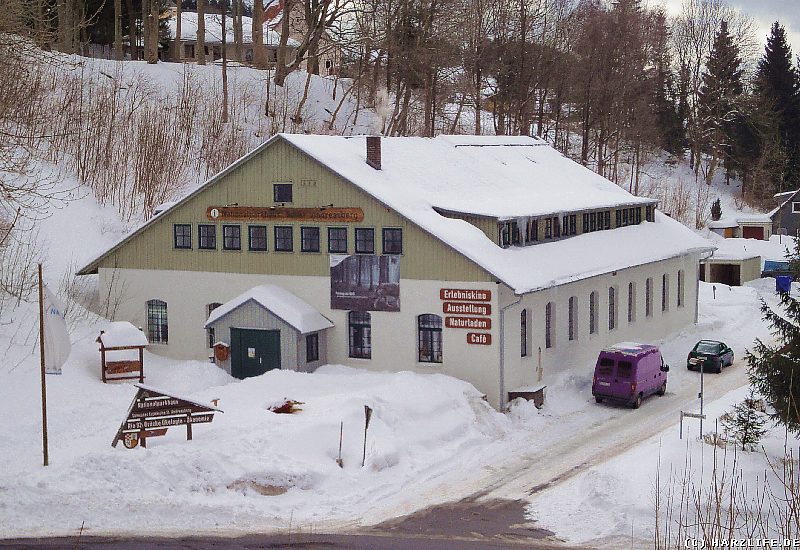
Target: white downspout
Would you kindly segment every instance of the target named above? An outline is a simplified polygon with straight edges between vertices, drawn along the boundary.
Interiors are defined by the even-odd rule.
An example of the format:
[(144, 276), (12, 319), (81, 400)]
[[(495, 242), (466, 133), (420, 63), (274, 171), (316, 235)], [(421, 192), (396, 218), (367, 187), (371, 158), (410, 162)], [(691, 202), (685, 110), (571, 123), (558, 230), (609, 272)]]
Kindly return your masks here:
[(504, 374), (505, 350), (505, 337), (504, 316), (506, 309), (518, 304), (522, 301), (522, 296), (520, 296), (517, 301), (500, 308), (499, 320), (500, 324), (499, 328), (500, 334), (500, 369), (499, 373), (500, 397), (499, 403), (501, 412), (505, 409), (506, 403), (506, 398)]

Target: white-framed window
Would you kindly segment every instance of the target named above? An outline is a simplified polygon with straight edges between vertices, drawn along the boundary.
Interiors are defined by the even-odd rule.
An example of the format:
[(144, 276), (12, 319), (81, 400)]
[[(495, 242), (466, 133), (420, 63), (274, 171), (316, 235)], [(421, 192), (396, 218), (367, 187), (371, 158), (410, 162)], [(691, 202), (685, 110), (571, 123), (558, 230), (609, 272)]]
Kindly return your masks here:
[(442, 320), (441, 316), (434, 314), (423, 314), (418, 316), (418, 360), (421, 362), (438, 363), (442, 363), (443, 359), (442, 326)]
[(545, 309), (545, 347), (548, 349), (554, 347), (554, 342), (555, 340), (553, 327), (555, 326), (555, 319), (554, 302), (547, 302)]
[(528, 309), (522, 309), (520, 316), (520, 323), (521, 357), (525, 357), (528, 356)]
[(653, 278), (647, 278), (646, 281), (645, 292), (646, 308), (646, 316), (651, 317), (653, 313)]
[(684, 306), (684, 292), (685, 284), (684, 280), (685, 276), (683, 270), (679, 270), (677, 276), (677, 305), (679, 308)]
[(568, 307), (569, 336), (569, 340), (572, 341), (576, 340), (578, 335), (577, 326), (577, 297), (573, 296), (569, 298)]
[[(211, 327), (207, 328), (208, 347), (212, 349), (216, 341), (214, 328)], [(206, 305), (206, 318), (208, 318), (214, 310), (222, 305), (222, 303), (215, 302)]]
[(152, 343), (157, 343), (168, 344), (168, 329), (167, 302), (160, 300), (154, 299), (147, 302), (148, 340)]
[(665, 273), (662, 276), (662, 312), (667, 312), (669, 309), (669, 275)]
[(589, 330), (590, 334), (596, 334), (598, 331), (598, 321), (597, 317), (598, 301), (598, 295), (596, 291), (591, 291), (589, 298)]
[(628, 289), (628, 323), (634, 323), (636, 319), (636, 284), (633, 282), (629, 282)]
[(792, 213), (800, 213), (800, 201), (796, 202), (792, 202)]
[(617, 320), (617, 292), (615, 286), (610, 286), (608, 292), (608, 328), (610, 332), (616, 328)]

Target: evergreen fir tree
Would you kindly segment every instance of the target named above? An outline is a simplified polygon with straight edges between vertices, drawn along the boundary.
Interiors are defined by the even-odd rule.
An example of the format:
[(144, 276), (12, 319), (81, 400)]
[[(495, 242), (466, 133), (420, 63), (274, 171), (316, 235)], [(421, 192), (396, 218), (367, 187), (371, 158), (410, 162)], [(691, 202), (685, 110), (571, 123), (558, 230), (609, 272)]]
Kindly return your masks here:
[[(728, 168), (732, 152), (731, 143), (734, 133), (734, 126), (738, 110), (738, 102), (743, 90), (741, 60), (738, 48), (729, 32), (727, 22), (723, 21), (715, 38), (712, 50), (708, 60), (706, 70), (703, 74), (703, 83), (699, 92), (699, 101), (708, 151), (716, 161), (723, 161)], [(713, 159), (709, 177), (713, 177)]]
[(750, 398), (740, 403), (736, 404), (731, 412), (721, 417), (722, 424), (729, 438), (741, 446), (741, 450), (746, 451), (750, 447), (758, 443), (768, 431), (766, 427), (767, 420), (764, 414), (759, 412), (752, 407), (755, 401), (751, 390)]
[[(762, 299), (761, 310), (763, 319), (768, 322), (777, 341), (774, 345), (765, 344), (761, 339), (756, 340), (752, 351), (748, 351), (746, 358), (748, 365), (748, 376), (751, 386), (763, 397), (773, 410), (770, 415), (774, 422), (784, 425), (792, 433), (800, 433), (800, 301), (792, 297), (790, 293), (783, 293), (780, 299), (780, 312), (773, 311)], [(794, 249), (789, 255), (790, 267), (797, 277), (800, 272), (800, 239), (796, 239)]]
[(718, 221), (722, 215), (722, 211), (719, 197), (713, 201), (711, 208), (711, 216), (713, 221)]
[(786, 160), (784, 165), (776, 167), (772, 180), (775, 191), (795, 190), (800, 184), (800, 78), (797, 71), (792, 65), (792, 56), (784, 28), (776, 21), (772, 26), (763, 57), (759, 61), (754, 82), (755, 95), (764, 107), (773, 114), (780, 151)]

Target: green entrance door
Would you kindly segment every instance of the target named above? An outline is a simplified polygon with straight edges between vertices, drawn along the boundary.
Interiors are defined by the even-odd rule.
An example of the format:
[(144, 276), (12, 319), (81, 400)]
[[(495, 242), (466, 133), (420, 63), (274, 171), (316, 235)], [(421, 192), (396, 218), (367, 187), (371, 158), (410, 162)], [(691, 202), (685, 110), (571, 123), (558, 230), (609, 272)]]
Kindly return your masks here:
[(242, 379), (260, 375), (270, 370), (280, 368), (280, 330), (267, 330), (231, 328), (231, 373), (235, 378)]

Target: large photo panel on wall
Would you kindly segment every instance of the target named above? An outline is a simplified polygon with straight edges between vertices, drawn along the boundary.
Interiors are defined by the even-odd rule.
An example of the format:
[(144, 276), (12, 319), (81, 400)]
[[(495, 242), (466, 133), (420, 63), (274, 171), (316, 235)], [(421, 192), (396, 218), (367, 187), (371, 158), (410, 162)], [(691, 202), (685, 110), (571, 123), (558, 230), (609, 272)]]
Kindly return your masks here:
[(399, 286), (400, 282), (400, 256), (392, 255), (360, 255), (331, 255), (330, 264), (331, 296), (331, 309), (354, 311), (377, 311), (400, 312)]

